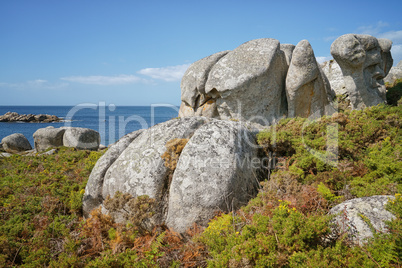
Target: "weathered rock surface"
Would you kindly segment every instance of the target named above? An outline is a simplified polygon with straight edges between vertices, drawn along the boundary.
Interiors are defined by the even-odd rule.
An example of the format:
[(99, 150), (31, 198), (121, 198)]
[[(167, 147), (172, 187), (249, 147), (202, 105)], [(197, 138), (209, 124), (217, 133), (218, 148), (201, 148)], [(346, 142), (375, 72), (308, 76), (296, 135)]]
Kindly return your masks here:
[(52, 147), (58, 147), (63, 146), (63, 137), (66, 130), (65, 128), (55, 128), (51, 126), (50, 127), (42, 128), (37, 130), (33, 135), (34, 140), (34, 144), (36, 151), (40, 152)]
[(65, 132), (63, 136), (63, 146), (67, 147), (71, 147), (82, 150), (96, 150), (99, 148), (100, 140), (100, 135), (97, 131), (90, 129), (86, 128), (72, 127), (62, 127), (61, 129), (65, 128)]
[(214, 120), (200, 127), (187, 143), (182, 152), (173, 177), (170, 189), (168, 212), (166, 222), (168, 226), (179, 232), (183, 232), (196, 223), (205, 226), (217, 210), (228, 212), (246, 204), (257, 191), (258, 183), (259, 164), (252, 166), (251, 161), (258, 160), (256, 144), (253, 137), (248, 130), (238, 122)]
[(286, 80), (286, 88), (288, 107), (288, 117), (308, 117), (314, 114), (320, 116), (330, 113), (330, 101), (336, 96), (331, 90), (330, 85), (317, 62), (312, 48), (310, 44), (307, 40), (301, 40), (294, 49)]
[(103, 199), (102, 196), (102, 189), (103, 185), (104, 177), (107, 171), (110, 167), (127, 147), (129, 144), (143, 132), (143, 130), (139, 130), (128, 134), (124, 136), (118, 141), (109, 147), (105, 154), (98, 160), (93, 169), (91, 173), (86, 186), (85, 193), (83, 200), (83, 206), (84, 216), (88, 216), (90, 211), (95, 208), (102, 204)]
[(26, 115), (27, 114), (21, 114), (21, 115), (15, 112), (8, 112), (5, 114), (0, 116), (0, 122), (25, 122), (38, 123), (42, 123), (57, 122), (62, 121), (62, 119), (54, 115), (41, 114), (37, 115), (30, 114)]
[[(247, 128), (237, 122), (219, 120), (202, 117), (187, 117), (179, 119), (173, 119), (137, 133), (132, 133), (133, 136), (124, 138), (114, 145), (109, 150), (98, 162), (92, 171), (85, 192), (83, 202), (84, 215), (88, 216), (91, 210), (101, 205), (108, 195), (113, 196), (118, 191), (130, 194), (134, 197), (146, 195), (156, 200), (156, 213), (149, 222), (154, 225), (161, 224), (166, 222), (170, 228), (181, 232), (192, 225), (194, 220), (203, 225), (212, 217), (215, 211), (220, 209), (226, 211), (246, 203), (256, 191), (259, 167), (254, 161), (254, 166), (249, 163), (257, 156), (257, 149), (254, 138)], [(174, 139), (187, 139), (177, 164), (177, 168), (173, 170), (166, 167), (165, 160), (161, 157), (167, 150), (167, 143)], [(116, 219), (123, 218), (119, 213), (111, 213)], [(103, 212), (109, 212), (104, 207)]]
[(384, 79), (384, 82), (392, 84), (398, 79), (402, 79), (402, 61), (400, 61), (397, 65), (397, 66), (391, 68), (389, 73), (388, 74)]
[(10, 135), (3, 138), (1, 142), (4, 150), (9, 153), (16, 153), (31, 150), (32, 148), (28, 140), (23, 134), (19, 133), (15, 133)]
[(286, 115), (286, 104), (285, 81), (287, 66), (285, 53), (280, 48), (279, 40), (266, 38), (249, 41), (241, 45), (221, 58), (212, 68), (205, 86), (205, 92), (216, 100), (217, 110), (221, 119), (235, 119), (256, 122), (264, 125), (268, 125), (272, 122)]
[(320, 65), (325, 75), (328, 79), (331, 87), (333, 91), (334, 91), (336, 95), (343, 95), (347, 94), (346, 86), (345, 85), (343, 76), (342, 71), (338, 63), (334, 60), (330, 60), (330, 61), (325, 62)]
[(293, 52), (295, 48), (295, 45), (291, 44), (280, 44), (280, 50), (284, 52), (285, 54), (286, 62), (289, 67), (291, 61)]
[[(196, 109), (196, 103), (198, 98), (200, 98), (203, 94), (205, 99), (205, 86), (210, 70), (219, 59), (226, 55), (230, 51), (223, 51), (204, 58), (190, 65), (190, 66), (186, 71), (182, 79), (181, 84), (182, 93), (181, 96), (181, 100), (194, 109)], [(202, 103), (199, 103), (199, 106), (202, 106)]]
[(385, 206), (389, 199), (393, 199), (393, 196), (380, 195), (376, 196), (366, 197), (348, 200), (332, 208), (329, 213), (336, 216), (333, 221), (337, 226), (334, 231), (336, 233), (340, 233), (347, 232), (349, 238), (354, 242), (361, 245), (364, 244), (367, 238), (373, 237), (372, 231), (369, 225), (365, 221), (369, 221), (376, 230), (382, 232), (387, 232), (387, 227), (385, 222), (394, 219), (394, 215), (385, 209)]
[(336, 39), (331, 46), (331, 53), (341, 68), (344, 78), (345, 87), (350, 99), (352, 109), (362, 109), (370, 106), (374, 106), (380, 103), (384, 103), (386, 99), (385, 96), (386, 90), (383, 79), (387, 74), (392, 63), (392, 58), (390, 52), (392, 42), (384, 40), (378, 41), (375, 37), (367, 35), (347, 34)]

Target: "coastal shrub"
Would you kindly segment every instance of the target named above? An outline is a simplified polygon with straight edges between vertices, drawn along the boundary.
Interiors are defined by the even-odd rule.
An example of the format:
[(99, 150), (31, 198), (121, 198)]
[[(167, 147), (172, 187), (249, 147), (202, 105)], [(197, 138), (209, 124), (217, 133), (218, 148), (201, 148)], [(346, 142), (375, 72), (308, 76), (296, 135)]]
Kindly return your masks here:
[[(155, 205), (152, 198), (145, 196), (135, 197), (120, 192), (106, 199), (105, 205), (110, 211), (127, 210), (124, 223), (116, 223), (112, 216), (95, 209), (87, 220), (82, 217), (82, 198), (89, 174), (102, 152), (79, 151), (69, 148), (60, 148), (56, 154), (47, 156), (24, 156), (16, 155), (0, 159), (0, 267), (191, 267), (400, 267), (402, 263), (402, 243), (401, 152), (402, 136), (400, 131), (402, 111), (402, 106), (390, 106), (381, 105), (358, 111), (345, 111), (313, 121), (301, 118), (283, 119), (275, 126), (258, 134), (258, 141), (265, 152), (274, 156), (278, 165), (271, 171), (269, 179), (261, 182), (260, 193), (245, 206), (238, 210), (218, 215), (204, 228), (195, 225), (183, 234), (177, 234), (163, 225), (152, 230), (145, 228), (147, 220), (153, 216)], [(390, 194), (396, 197), (385, 206), (395, 215), (395, 219), (387, 223), (389, 233), (377, 233), (363, 246), (355, 246), (344, 233), (335, 239), (330, 234), (330, 222), (329, 209), (344, 200), (379, 194)], [(167, 167), (174, 168), (181, 151), (187, 141), (170, 142), (165, 157)], [(327, 138), (337, 133), (338, 137), (337, 154), (335, 145)]]
[[(336, 113), (330, 117), (324, 117), (315, 121), (299, 118), (281, 120), (277, 125), (259, 133), (257, 137), (259, 143), (264, 149), (267, 154), (272, 153), (279, 159), (284, 159), (287, 168), (295, 177), (298, 181), (304, 184), (316, 184), (321, 182), (331, 187), (336, 195), (344, 195), (347, 190), (347, 198), (366, 196), (377, 194), (394, 194), (401, 191), (401, 151), (402, 137), (400, 128), (402, 120), (402, 109), (398, 107), (379, 105), (359, 111), (348, 111), (344, 113)], [(337, 138), (333, 139), (330, 132), (336, 130)], [(335, 144), (330, 143), (335, 140)]]
[(398, 104), (398, 100), (399, 102), (402, 97), (402, 79), (398, 79), (392, 84), (386, 84), (387, 90), (386, 94), (387, 104), (390, 105), (397, 106)]
[(5, 265), (22, 265), (28, 267), (35, 267), (49, 265), (50, 261), (66, 250), (69, 240), (75, 240), (71, 238), (71, 232), (79, 227), (81, 214), (82, 198), (85, 186), (91, 170), (102, 153), (98, 152), (80, 151), (64, 148), (58, 148), (59, 152), (53, 155), (31, 156), (12, 155), (10, 158), (0, 158), (0, 235), (2, 242), (0, 248), (0, 257)]

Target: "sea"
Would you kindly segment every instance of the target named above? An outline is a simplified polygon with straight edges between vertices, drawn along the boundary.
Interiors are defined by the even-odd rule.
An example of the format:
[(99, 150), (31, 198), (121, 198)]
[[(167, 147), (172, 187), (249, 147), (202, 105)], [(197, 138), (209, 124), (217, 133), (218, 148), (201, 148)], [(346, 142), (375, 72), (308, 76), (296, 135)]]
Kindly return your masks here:
[(178, 116), (179, 107), (168, 104), (162, 104), (147, 106), (125, 106), (107, 105), (104, 103), (97, 104), (82, 104), (74, 106), (0, 106), (0, 116), (8, 112), (16, 112), (20, 114), (44, 114), (55, 115), (63, 119), (63, 122), (41, 123), (5, 122), (0, 122), (0, 141), (5, 137), (14, 133), (22, 133), (29, 141), (34, 148), (33, 134), (36, 130), (50, 126), (57, 128), (65, 126), (79, 127), (92, 129), (98, 131), (101, 137), (101, 144), (107, 146), (113, 143), (126, 134), (141, 129), (146, 129), (152, 126), (169, 120)]

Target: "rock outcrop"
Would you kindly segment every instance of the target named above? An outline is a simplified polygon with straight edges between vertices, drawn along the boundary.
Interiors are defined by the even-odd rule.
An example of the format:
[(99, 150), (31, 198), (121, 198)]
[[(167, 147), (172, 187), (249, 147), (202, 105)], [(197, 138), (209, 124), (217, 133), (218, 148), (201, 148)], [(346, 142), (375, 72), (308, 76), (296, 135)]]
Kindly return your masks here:
[(58, 122), (62, 121), (62, 119), (54, 115), (41, 114), (35, 115), (31, 114), (25, 115), (27, 114), (19, 114), (15, 112), (8, 112), (5, 114), (0, 116), (0, 122), (20, 122), (41, 123)]
[(23, 134), (19, 133), (15, 133), (10, 135), (3, 138), (1, 142), (2, 146), (4, 150), (5, 151), (9, 153), (15, 153), (27, 151), (32, 149), (32, 148), (28, 140)]
[[(215, 211), (221, 209), (226, 211), (231, 208), (223, 206), (222, 199), (229, 204), (237, 206), (246, 202), (256, 191), (258, 168), (241, 167), (230, 161), (237, 160), (247, 166), (246, 157), (257, 156), (255, 142), (248, 130), (238, 122), (224, 121), (202, 117), (188, 117), (180, 119), (175, 119), (162, 123), (136, 134), (131, 143), (127, 146), (129, 140), (123, 141), (120, 148), (112, 149), (117, 152), (112, 156), (104, 156), (93, 170), (87, 185), (83, 201), (84, 214), (88, 215), (91, 210), (100, 205), (108, 195), (113, 196), (117, 191), (130, 194), (134, 197), (146, 195), (156, 200), (156, 213), (151, 220), (152, 225), (167, 223), (169, 227), (181, 232), (191, 226), (193, 222), (193, 218), (184, 221), (186, 215), (179, 212), (178, 200), (182, 200), (182, 211), (189, 211), (193, 210), (201, 213), (196, 221), (205, 224)], [(176, 139), (186, 141), (181, 145), (185, 147), (177, 163), (177, 168), (171, 168), (162, 157), (167, 151), (166, 146)], [(199, 191), (207, 185), (218, 187), (213, 191)], [(179, 223), (171, 217), (179, 217), (184, 220)], [(197, 169), (191, 168), (198, 164), (205, 166)], [(222, 167), (217, 161), (222, 161), (228, 166)], [(115, 218), (119, 218), (119, 214), (114, 214)], [(173, 195), (175, 200), (170, 200)]]
[(359, 109), (385, 102), (385, 88), (383, 79), (390, 70), (393, 62), (390, 50), (392, 45), (391, 41), (387, 39), (380, 39), (367, 35), (348, 34), (340, 37), (331, 45), (331, 51), (336, 61), (331, 61), (323, 65), (323, 69), (316, 63), (313, 50), (307, 40), (302, 41), (296, 46), (289, 44), (280, 44), (278, 40), (266, 38), (248, 41), (232, 51), (226, 51), (214, 54), (198, 61), (191, 65), (183, 77), (181, 85), (181, 105), (179, 113), (179, 117), (192, 116), (205, 116), (210, 118), (229, 119), (252, 122), (262, 125), (269, 125), (281, 118), (299, 116), (308, 117), (312, 115), (318, 116), (327, 115), (333, 113), (335, 108), (332, 102), (336, 94), (341, 94), (350, 99), (352, 109)]
[(35, 150), (38, 152), (44, 151), (52, 147), (58, 147), (63, 146), (63, 137), (66, 130), (65, 128), (55, 128), (51, 126), (48, 127), (39, 129), (33, 134)]
[(194, 63), (188, 68), (183, 77), (181, 82), (182, 94), (181, 98), (182, 102), (180, 110), (180, 117), (191, 116), (205, 116), (211, 118), (218, 117), (217, 112), (215, 102), (212, 98), (205, 93), (205, 86), (210, 70), (219, 59), (226, 55), (230, 51), (223, 51), (204, 58)]
[(86, 128), (74, 127), (66, 127), (65, 132), (63, 136), (63, 146), (70, 147), (82, 150), (98, 150), (100, 143), (100, 135), (97, 131), (90, 129)]
[(386, 98), (385, 96), (386, 90), (383, 79), (389, 71), (392, 64), (392, 58), (390, 52), (392, 42), (384, 39), (379, 40), (372, 36), (367, 35), (347, 34), (336, 39), (331, 46), (331, 53), (341, 68), (344, 79), (345, 87), (351, 103), (352, 109), (362, 109), (366, 107), (373, 106), (385, 102)]
[(217, 108), (220, 119), (234, 119), (254, 122), (264, 125), (268, 125), (273, 122), (286, 115), (285, 102), (286, 104), (285, 81), (287, 69), (287, 65), (285, 53), (281, 50), (279, 41), (274, 39), (265, 38), (250, 41), (241, 45), (220, 59), (212, 68), (205, 86), (205, 92), (216, 101)]
[(44, 151), (49, 148), (62, 146), (75, 148), (81, 150), (98, 150), (100, 145), (100, 135), (97, 131), (90, 129), (86, 128), (74, 127), (67, 127), (55, 128), (50, 126), (48, 127), (39, 129), (33, 134), (35, 149), (38, 152)]
[(169, 193), (169, 202), (166, 222), (168, 226), (172, 227), (179, 232), (185, 232), (194, 222), (205, 226), (217, 210), (228, 212), (241, 206), (246, 205), (250, 197), (256, 195), (260, 177), (258, 173), (259, 164), (252, 166), (251, 161), (259, 160), (254, 138), (246, 128), (238, 123), (230, 121), (220, 121), (214, 120), (203, 125), (195, 132), (182, 151), (174, 173)]
[(361, 245), (365, 243), (368, 238), (373, 237), (373, 227), (376, 231), (383, 232), (387, 232), (386, 220), (387, 222), (395, 218), (393, 214), (386, 210), (385, 206), (389, 200), (395, 198), (392, 196), (373, 196), (369, 197), (365, 197), (348, 200), (332, 208), (329, 213), (337, 216), (332, 220), (335, 224), (334, 233), (339, 234), (346, 232), (350, 240), (357, 244)]
[(307, 40), (301, 40), (294, 49), (286, 80), (286, 88), (288, 108), (288, 117), (308, 117), (313, 114), (320, 117), (330, 113), (330, 101), (334, 100), (335, 94), (331, 90), (329, 82), (317, 62), (312, 48), (310, 44)]
[(402, 79), (402, 59), (397, 65), (397, 66), (391, 68), (389, 73), (388, 74), (384, 79), (384, 82), (391, 84), (392, 84), (398, 79)]
[(102, 193), (103, 183), (105, 175), (107, 171), (110, 167), (133, 140), (139, 136), (144, 130), (139, 130), (128, 134), (119, 139), (117, 142), (110, 146), (104, 155), (98, 160), (93, 169), (90, 175), (85, 191), (85, 195), (83, 201), (83, 208), (84, 216), (88, 217), (90, 215), (88, 213), (97, 207), (101, 205), (103, 200)]
[(330, 61), (325, 62), (320, 65), (325, 75), (328, 79), (332, 90), (334, 91), (336, 95), (343, 95), (347, 94), (346, 86), (345, 85), (343, 76), (342, 71), (338, 63), (334, 60), (330, 60)]

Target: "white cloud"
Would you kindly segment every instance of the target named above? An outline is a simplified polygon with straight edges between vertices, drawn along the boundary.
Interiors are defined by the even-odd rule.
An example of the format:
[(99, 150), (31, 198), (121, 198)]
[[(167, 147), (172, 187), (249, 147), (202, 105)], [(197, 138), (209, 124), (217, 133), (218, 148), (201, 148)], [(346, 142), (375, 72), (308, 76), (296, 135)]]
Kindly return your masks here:
[(133, 75), (119, 75), (117, 76), (78, 76), (62, 77), (61, 80), (85, 84), (100, 85), (118, 85), (135, 83), (142, 82), (147, 82), (147, 80), (141, 78)]
[(385, 22), (381, 21), (380, 21), (375, 25), (362, 26), (357, 29), (357, 32), (361, 34), (366, 34), (376, 36), (381, 32), (383, 28), (389, 26), (389, 24)]
[(152, 78), (167, 81), (169, 82), (174, 81), (180, 81), (185, 72), (190, 65), (191, 64), (184, 64), (182, 65), (170, 66), (158, 68), (146, 68), (139, 71), (137, 72), (140, 74), (148, 76)]
[(391, 40), (395, 43), (402, 43), (402, 30), (398, 31), (391, 31), (383, 33), (378, 34), (377, 38), (386, 38)]
[(52, 83), (42, 79), (35, 79), (37, 80), (32, 80), (20, 83), (3, 83), (5, 82), (0, 83), (0, 87), (8, 88), (21, 89), (43, 89), (54, 90), (66, 88), (68, 85), (68, 83)]
[(321, 57), (316, 57), (317, 62), (320, 64), (324, 62), (328, 61), (332, 59), (332, 56), (327, 56), (323, 57), (325, 56), (319, 56)]

